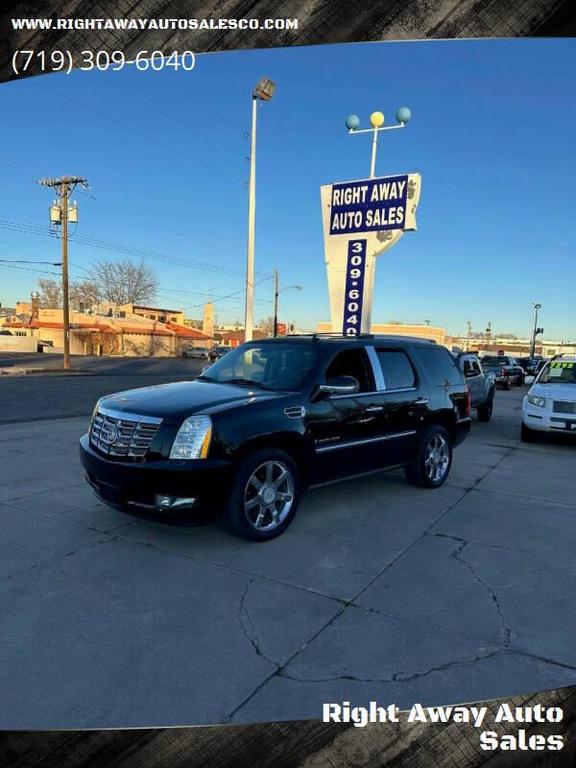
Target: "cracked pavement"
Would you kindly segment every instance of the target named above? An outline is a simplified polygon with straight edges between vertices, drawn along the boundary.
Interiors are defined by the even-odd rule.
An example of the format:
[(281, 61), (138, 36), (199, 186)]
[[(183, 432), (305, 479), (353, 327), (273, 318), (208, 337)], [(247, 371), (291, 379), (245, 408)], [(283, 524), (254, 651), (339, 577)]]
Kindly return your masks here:
[(88, 417), (0, 423), (0, 729), (153, 726), (320, 718), (324, 701), (398, 703), (448, 704), (499, 697), (576, 684), (576, 647), (573, 642), (573, 596), (576, 592), (576, 497), (573, 491), (574, 446), (557, 443), (519, 444), (521, 389), (497, 393), (494, 420), (489, 424), (474, 422), (470, 437), (456, 450), (451, 478), (442, 488), (430, 491), (409, 487), (397, 470), (309, 492), (293, 525), (281, 538), (266, 544), (253, 544), (233, 537), (218, 524), (184, 528), (136, 520), (104, 507), (82, 480), (76, 444)]

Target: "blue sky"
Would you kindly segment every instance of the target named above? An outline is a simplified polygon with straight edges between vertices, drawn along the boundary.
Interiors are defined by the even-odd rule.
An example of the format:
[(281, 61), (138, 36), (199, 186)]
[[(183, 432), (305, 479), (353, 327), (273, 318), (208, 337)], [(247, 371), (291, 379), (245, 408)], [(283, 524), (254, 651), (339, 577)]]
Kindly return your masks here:
[[(155, 303), (186, 308), (189, 315), (200, 316), (202, 302), (213, 296), (220, 322), (243, 318), (243, 272), (245, 263), (250, 104), (251, 87), (263, 74), (277, 81), (277, 96), (259, 110), (256, 320), (272, 313), (272, 268), (278, 267), (282, 285), (302, 284), (305, 290), (283, 292), (279, 319), (308, 327), (329, 318), (319, 197), (320, 184), (368, 176), (371, 138), (347, 135), (343, 119), (353, 111), (367, 124), (369, 112), (380, 108), (391, 122), (398, 106), (410, 106), (414, 117), (406, 130), (382, 134), (377, 169), (379, 175), (416, 171), (423, 174), (417, 233), (408, 233), (378, 262), (373, 321), (429, 322), (463, 334), (468, 319), (478, 331), (490, 321), (495, 331), (529, 334), (532, 301), (542, 302), (541, 322), (548, 338), (576, 339), (576, 228), (574, 182), (576, 155), (574, 151), (576, 40), (495, 40), (342, 45), (199, 55), (194, 72), (82, 72), (38, 77), (1, 85), (2, 120), (0, 124), (0, 219), (46, 227), (50, 193), (33, 182), (42, 176), (72, 173), (87, 176), (92, 190), (75, 194), (80, 210), (79, 234), (205, 266), (205, 270), (161, 259), (147, 261), (162, 284)], [(0, 221), (0, 258), (59, 259), (57, 241), (3, 227)], [(28, 297), (40, 274), (0, 267), (0, 300), (5, 307)], [(72, 277), (81, 278), (96, 259), (122, 257), (114, 252), (74, 243), (70, 253)]]

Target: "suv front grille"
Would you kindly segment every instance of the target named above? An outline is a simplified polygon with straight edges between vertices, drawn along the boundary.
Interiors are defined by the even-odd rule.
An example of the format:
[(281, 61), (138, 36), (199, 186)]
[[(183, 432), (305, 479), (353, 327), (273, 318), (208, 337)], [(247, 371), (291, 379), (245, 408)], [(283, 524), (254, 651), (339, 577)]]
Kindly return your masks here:
[(92, 420), (90, 431), (90, 442), (93, 447), (107, 455), (117, 457), (144, 458), (159, 427), (162, 420), (158, 418), (127, 413), (118, 412), (103, 408), (99, 408)]
[(566, 401), (553, 401), (553, 412), (559, 413), (576, 414), (576, 402)]

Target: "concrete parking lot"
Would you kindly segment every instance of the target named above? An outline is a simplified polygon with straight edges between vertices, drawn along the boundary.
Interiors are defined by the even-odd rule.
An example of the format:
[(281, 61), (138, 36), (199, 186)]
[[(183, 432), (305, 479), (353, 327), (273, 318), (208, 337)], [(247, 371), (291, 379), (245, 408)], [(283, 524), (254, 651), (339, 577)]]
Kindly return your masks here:
[(556, 443), (525, 445), (519, 443), (521, 391), (498, 392), (492, 423), (474, 423), (470, 437), (456, 452), (451, 478), (440, 490), (427, 491), (406, 485), (401, 472), (393, 471), (309, 492), (291, 528), (277, 540), (258, 545), (235, 538), (218, 525), (184, 528), (134, 520), (100, 504), (83, 481), (76, 444), (86, 425), (95, 394), (147, 383), (140, 375), (122, 380), (92, 377), (67, 381), (45, 377), (25, 380), (27, 399), (52, 403), (51, 418), (42, 420), (40, 407), (24, 402), (14, 379), (0, 384), (0, 573), (0, 728), (68, 728), (234, 722), (321, 717), (323, 701), (444, 704), (477, 700), (576, 684), (573, 596), (576, 591), (576, 497), (574, 489), (575, 446)]

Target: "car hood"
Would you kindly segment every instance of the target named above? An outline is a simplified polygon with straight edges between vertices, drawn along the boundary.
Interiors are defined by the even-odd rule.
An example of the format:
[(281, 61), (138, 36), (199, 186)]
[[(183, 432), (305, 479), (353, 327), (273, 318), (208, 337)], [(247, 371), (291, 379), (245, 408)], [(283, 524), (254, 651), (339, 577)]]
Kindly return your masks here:
[(543, 384), (535, 383), (530, 389), (529, 394), (554, 400), (559, 400), (576, 402), (576, 384)]
[(124, 391), (100, 398), (100, 406), (117, 411), (161, 418), (169, 422), (179, 421), (195, 413), (212, 413), (232, 405), (246, 405), (258, 400), (280, 397), (286, 393), (270, 392), (242, 386), (195, 381), (164, 384)]

